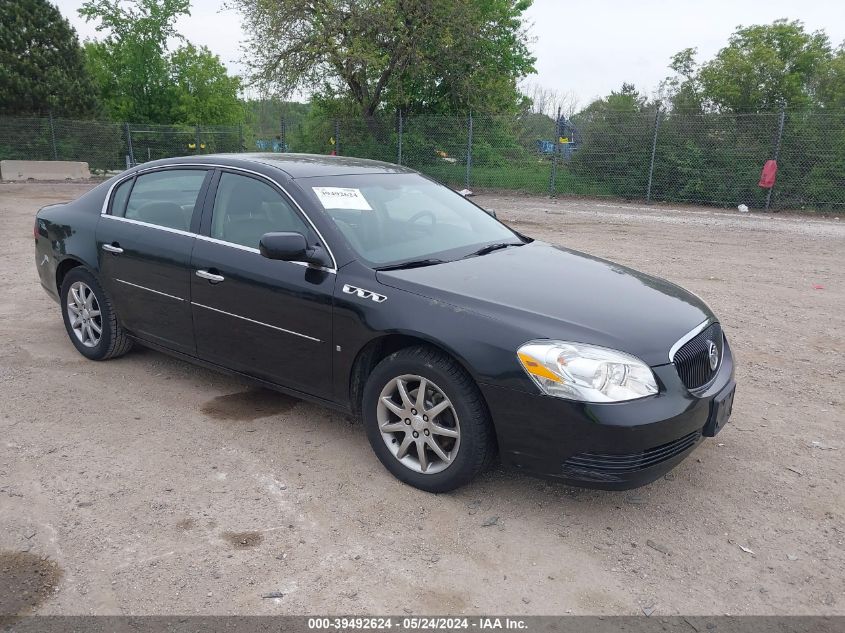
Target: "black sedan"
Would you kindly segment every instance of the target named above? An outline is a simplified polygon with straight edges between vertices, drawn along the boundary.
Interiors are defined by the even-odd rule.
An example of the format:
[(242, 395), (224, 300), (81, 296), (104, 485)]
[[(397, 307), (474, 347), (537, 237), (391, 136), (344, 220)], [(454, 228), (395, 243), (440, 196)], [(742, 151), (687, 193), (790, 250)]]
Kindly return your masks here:
[(429, 492), (447, 491), (472, 480), (498, 453), (503, 463), (532, 473), (590, 487), (627, 488), (653, 481), (686, 457), (704, 436), (714, 436), (730, 416), (735, 387), (731, 350), (716, 317), (698, 297), (669, 282), (581, 253), (537, 241), (514, 231), (465, 198), (411, 170), (389, 164), (349, 158), (300, 155), (238, 154), (171, 159), (144, 164), (114, 177), (72, 202), (41, 208), (34, 224), (36, 266), (44, 289), (59, 302), (70, 341), (87, 359), (102, 360), (122, 355), (137, 343), (359, 416), (378, 459), (400, 480)]

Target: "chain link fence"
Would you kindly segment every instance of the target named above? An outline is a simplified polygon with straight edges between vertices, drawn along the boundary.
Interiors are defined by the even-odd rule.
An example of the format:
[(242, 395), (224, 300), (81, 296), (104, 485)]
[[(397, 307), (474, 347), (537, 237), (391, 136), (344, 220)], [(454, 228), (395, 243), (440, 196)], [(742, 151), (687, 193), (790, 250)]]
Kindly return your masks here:
[[(728, 206), (743, 204), (756, 208), (842, 210), (845, 206), (845, 112), (745, 114), (686, 114), (653, 109), (641, 112), (587, 111), (568, 120), (537, 114), (514, 116), (382, 116), (334, 119), (311, 116), (283, 117), (275, 129), (255, 129), (251, 126), (168, 126), (37, 118), (0, 118), (0, 159), (57, 160), (85, 160), (94, 171), (107, 172), (163, 157), (216, 153), (247, 152), (337, 154), (375, 159), (406, 165), (457, 189), (514, 191), (547, 195), (572, 195)], [(780, 169), (772, 191), (757, 186), (764, 162), (776, 158)]]
[(136, 164), (167, 157), (226, 152), (239, 152), (245, 150), (243, 126), (192, 126), (137, 124), (27, 117), (0, 117), (0, 160), (39, 160), (86, 161), (93, 173), (106, 173), (125, 169)]

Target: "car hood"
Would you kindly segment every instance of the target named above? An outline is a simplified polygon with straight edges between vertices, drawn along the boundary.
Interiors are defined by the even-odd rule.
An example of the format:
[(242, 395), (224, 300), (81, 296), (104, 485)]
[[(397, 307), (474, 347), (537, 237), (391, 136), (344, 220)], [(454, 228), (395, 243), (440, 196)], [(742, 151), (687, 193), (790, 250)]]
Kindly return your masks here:
[(526, 340), (548, 338), (595, 344), (632, 353), (652, 366), (667, 364), (671, 345), (714, 314), (699, 298), (675, 284), (587, 254), (537, 241), (522, 246), (495, 251), (486, 255), (420, 268), (379, 272), (377, 276), (380, 283), (480, 313), (525, 330)]

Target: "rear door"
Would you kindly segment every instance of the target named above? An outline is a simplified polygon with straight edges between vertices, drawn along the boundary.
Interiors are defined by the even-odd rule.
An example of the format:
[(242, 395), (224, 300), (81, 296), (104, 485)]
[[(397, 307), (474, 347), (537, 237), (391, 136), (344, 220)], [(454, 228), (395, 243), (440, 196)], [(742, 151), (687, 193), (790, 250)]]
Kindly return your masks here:
[(117, 312), (125, 327), (136, 336), (178, 351), (194, 354), (195, 350), (190, 304), (190, 257), (199, 223), (200, 211), (212, 170), (182, 167), (157, 170), (140, 174), (116, 187), (106, 213), (98, 224), (97, 235), (99, 262), (102, 280), (114, 301)]
[(191, 293), (197, 352), (201, 358), (279, 384), (325, 398), (331, 398), (331, 359), (332, 299), (336, 275), (334, 271), (293, 262), (269, 260), (258, 252), (259, 240), (264, 233), (278, 231), (302, 232), (311, 244), (317, 239), (314, 229), (292, 201), (275, 183), (256, 175), (223, 170), (211, 185), (201, 234), (197, 239), (191, 260)]

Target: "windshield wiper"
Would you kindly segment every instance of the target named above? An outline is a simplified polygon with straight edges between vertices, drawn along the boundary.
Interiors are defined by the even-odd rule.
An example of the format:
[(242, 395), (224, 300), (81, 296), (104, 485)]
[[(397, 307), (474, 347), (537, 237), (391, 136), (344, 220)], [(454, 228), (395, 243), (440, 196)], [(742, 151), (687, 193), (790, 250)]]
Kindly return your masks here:
[(499, 243), (491, 244), (481, 248), (478, 250), (463, 257), (466, 258), (484, 255), (494, 251), (506, 248), (512, 246), (521, 246), (524, 244), (520, 243), (509, 242), (507, 243)]
[(439, 264), (444, 263), (445, 260), (429, 258), (427, 259), (412, 260), (384, 266), (376, 268), (377, 271), (384, 271), (415, 268)]

